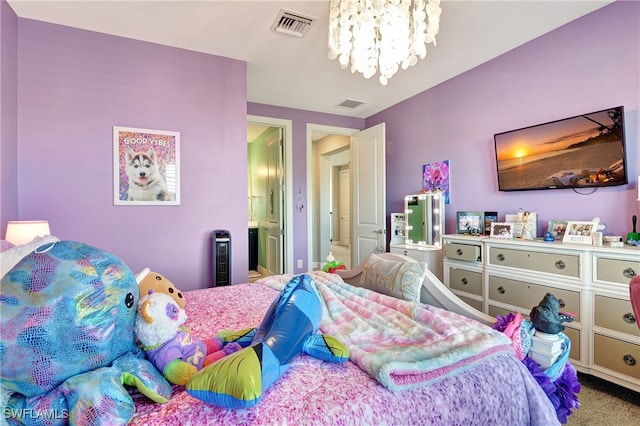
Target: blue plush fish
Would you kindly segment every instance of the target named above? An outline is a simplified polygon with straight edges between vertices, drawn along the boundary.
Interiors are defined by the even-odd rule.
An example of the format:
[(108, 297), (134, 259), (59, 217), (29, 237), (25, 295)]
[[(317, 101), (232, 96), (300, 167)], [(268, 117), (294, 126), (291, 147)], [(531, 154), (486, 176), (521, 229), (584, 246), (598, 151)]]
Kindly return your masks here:
[(334, 337), (317, 333), (322, 315), (322, 306), (315, 282), (307, 274), (294, 277), (285, 287), (271, 305), (255, 335), (251, 345), (220, 360), (203, 369), (190, 380), (186, 388), (187, 392), (194, 397), (208, 403), (228, 408), (248, 408), (258, 403), (266, 390), (282, 376), (296, 356), (303, 353), (325, 361), (338, 363), (348, 360), (348, 349)]

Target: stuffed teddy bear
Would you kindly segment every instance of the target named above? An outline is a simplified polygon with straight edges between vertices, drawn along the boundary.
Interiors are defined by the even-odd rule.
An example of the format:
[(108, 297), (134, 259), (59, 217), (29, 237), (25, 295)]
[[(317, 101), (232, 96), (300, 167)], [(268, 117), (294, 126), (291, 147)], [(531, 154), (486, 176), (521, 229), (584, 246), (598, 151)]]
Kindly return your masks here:
[(153, 292), (166, 294), (172, 297), (180, 308), (184, 310), (185, 304), (185, 300), (182, 293), (175, 287), (173, 283), (161, 274), (156, 272), (151, 271), (147, 266), (135, 277), (139, 287), (140, 299)]
[(179, 385), (183, 385), (202, 368), (242, 348), (240, 343), (245, 342), (246, 346), (252, 340), (255, 328), (244, 330), (233, 336), (222, 334), (203, 340), (191, 334), (189, 330), (182, 326), (188, 317), (185, 312), (172, 297), (167, 294), (152, 292), (143, 297), (139, 303), (135, 327), (135, 332), (149, 360), (165, 377), (169, 382)]

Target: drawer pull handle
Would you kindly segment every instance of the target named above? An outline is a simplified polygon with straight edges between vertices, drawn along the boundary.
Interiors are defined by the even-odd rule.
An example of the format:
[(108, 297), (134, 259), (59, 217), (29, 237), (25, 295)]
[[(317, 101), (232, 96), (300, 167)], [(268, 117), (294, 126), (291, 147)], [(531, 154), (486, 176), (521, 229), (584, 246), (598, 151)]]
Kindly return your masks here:
[(565, 268), (566, 266), (565, 262), (561, 260), (559, 260), (555, 262), (555, 266), (557, 269), (561, 269), (561, 270)]
[(464, 255), (463, 254), (463, 253), (462, 249), (458, 248), (456, 251), (456, 254), (460, 256)]
[(506, 260), (505, 259), (505, 258), (504, 254), (501, 253), (497, 255), (497, 260), (502, 261)]
[(505, 294), (506, 292), (505, 288), (501, 286), (497, 288), (497, 290), (499, 294)]
[(468, 280), (466, 278), (462, 278), (461, 281), (461, 282), (463, 285), (467, 285), (468, 284)]
[(623, 357), (624, 363), (630, 366), (635, 366), (636, 364), (636, 360), (631, 354), (627, 354)]
[(637, 272), (632, 268), (627, 268), (623, 271), (623, 275), (627, 278), (632, 278), (637, 275)]
[(558, 299), (559, 305), (560, 308), (564, 308), (566, 305), (565, 301), (562, 299)]
[(636, 322), (636, 318), (635, 317), (632, 313), (627, 313), (623, 315), (623, 319), (626, 323), (633, 324)]

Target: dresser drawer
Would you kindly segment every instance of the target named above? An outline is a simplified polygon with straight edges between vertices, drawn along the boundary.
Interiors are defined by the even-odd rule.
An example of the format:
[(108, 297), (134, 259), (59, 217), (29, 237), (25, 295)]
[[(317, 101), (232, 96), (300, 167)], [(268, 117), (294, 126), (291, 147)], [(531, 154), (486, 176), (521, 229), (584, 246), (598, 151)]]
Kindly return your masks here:
[(450, 259), (463, 260), (461, 261), (477, 262), (481, 261), (481, 250), (480, 246), (466, 244), (454, 243), (447, 243), (445, 246), (445, 256)]
[(482, 302), (477, 300), (462, 296), (456, 296), (460, 299), (477, 310), (482, 312), (483, 310)]
[(640, 329), (637, 325), (630, 301), (598, 295), (595, 295), (595, 318), (594, 322), (596, 326), (602, 327), (636, 336), (640, 336)]
[(559, 289), (495, 276), (489, 276), (489, 299), (527, 309), (531, 309), (539, 304), (548, 292), (553, 294), (561, 303), (561, 311), (569, 312), (577, 314), (574, 318), (575, 322), (580, 322), (580, 293), (572, 291)]
[(603, 258), (597, 257), (597, 267), (596, 280), (599, 281), (616, 282), (614, 283), (628, 284), (631, 278), (636, 275), (640, 274), (640, 261), (636, 262), (629, 260), (624, 260)]
[[(570, 358), (577, 361), (580, 361), (580, 340), (581, 332), (580, 330), (568, 327), (566, 327), (563, 331), (571, 341)], [(491, 306), (490, 304), (488, 313), (490, 316), (497, 317), (498, 315), (503, 316), (508, 315), (511, 311), (499, 307)]]
[(597, 334), (594, 334), (594, 362), (598, 365), (618, 372), (634, 378), (640, 379), (640, 345), (630, 343)]
[(580, 256), (563, 254), (535, 252), (498, 247), (489, 247), (488, 262), (492, 265), (505, 266), (539, 272), (550, 273), (563, 276), (580, 278)]
[(481, 296), (482, 294), (482, 273), (451, 267), (449, 269), (449, 285), (451, 289), (463, 291)]

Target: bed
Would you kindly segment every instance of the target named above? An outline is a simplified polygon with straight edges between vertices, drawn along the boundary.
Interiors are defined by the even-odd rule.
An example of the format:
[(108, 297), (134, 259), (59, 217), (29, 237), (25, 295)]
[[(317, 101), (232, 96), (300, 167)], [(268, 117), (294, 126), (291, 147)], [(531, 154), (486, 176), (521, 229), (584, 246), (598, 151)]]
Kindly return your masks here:
[[(246, 409), (228, 409), (208, 404), (189, 395), (183, 386), (172, 385), (172, 396), (167, 403), (155, 403), (132, 388), (129, 393), (135, 404), (135, 411), (129, 425), (193, 425), (216, 424), (297, 425), (545, 425), (559, 424), (554, 407), (527, 368), (502, 344), (482, 351), (452, 368), (448, 366), (417, 381), (393, 386), (365, 371), (361, 361), (354, 361), (358, 351), (349, 340), (351, 360), (341, 364), (325, 362), (307, 355), (298, 355), (283, 376), (267, 389), (257, 405)], [(292, 276), (281, 275), (256, 282), (184, 292), (188, 319), (186, 324), (195, 335), (206, 336), (222, 330), (237, 330), (257, 326), (281, 289)], [(335, 285), (364, 299), (371, 298), (394, 309), (403, 309), (440, 318), (441, 326), (446, 328), (448, 323), (460, 323), (487, 336), (501, 334), (473, 319), (435, 307), (386, 295), (360, 286), (367, 279), (364, 266), (344, 273), (347, 284), (339, 275), (316, 272), (308, 274), (322, 286)], [(443, 291), (431, 288), (432, 296), (446, 306), (449, 295)], [(340, 331), (345, 324), (325, 322), (325, 316), (320, 330)], [(405, 264), (406, 259), (388, 256), (387, 261)], [(463, 304), (458, 309), (473, 316)]]
[[(131, 425), (144, 424), (250, 424), (379, 425), (473, 425), (501, 424), (508, 425), (548, 425), (559, 424), (554, 410), (547, 397), (523, 364), (510, 353), (505, 352), (497, 354), (427, 385), (400, 391), (392, 391), (373, 378), (352, 361), (342, 364), (327, 363), (305, 355), (297, 357), (288, 371), (272, 386), (267, 390), (259, 404), (251, 408), (238, 410), (220, 408), (192, 398), (181, 386), (174, 386), (172, 399), (166, 404), (155, 404), (135, 393), (136, 410)], [(252, 283), (185, 292), (188, 325), (195, 334), (205, 335), (212, 331), (226, 329), (241, 329), (259, 324), (265, 312), (278, 294), (278, 290), (291, 276), (283, 275)], [(358, 285), (363, 267), (345, 273), (348, 280)], [(317, 272), (311, 275), (320, 281), (325, 275), (332, 275), (331, 280), (339, 279), (336, 274), (324, 274)]]

